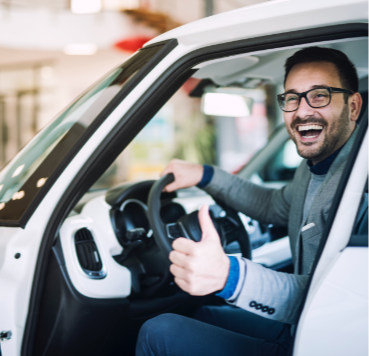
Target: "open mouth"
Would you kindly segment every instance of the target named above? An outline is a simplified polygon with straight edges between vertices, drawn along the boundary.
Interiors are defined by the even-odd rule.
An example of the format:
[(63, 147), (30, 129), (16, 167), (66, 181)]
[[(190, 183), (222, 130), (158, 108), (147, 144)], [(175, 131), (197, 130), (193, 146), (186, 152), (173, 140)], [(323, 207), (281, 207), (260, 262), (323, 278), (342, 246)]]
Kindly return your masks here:
[(297, 128), (298, 132), (303, 140), (313, 140), (317, 138), (319, 136), (323, 129), (323, 126), (315, 124), (310, 124), (312, 125), (299, 125)]

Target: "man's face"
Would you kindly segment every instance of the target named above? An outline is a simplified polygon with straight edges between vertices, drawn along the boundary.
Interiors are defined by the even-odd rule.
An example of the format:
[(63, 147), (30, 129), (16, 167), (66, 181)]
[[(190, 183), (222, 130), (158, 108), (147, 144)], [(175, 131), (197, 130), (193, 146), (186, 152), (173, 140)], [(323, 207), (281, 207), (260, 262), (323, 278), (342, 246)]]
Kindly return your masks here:
[[(355, 122), (350, 120), (350, 114), (349, 105), (345, 103), (344, 94), (340, 93), (333, 93), (331, 102), (328, 106), (321, 108), (313, 108), (308, 105), (305, 98), (302, 98), (298, 110), (293, 112), (284, 112), (284, 118), (287, 130), (291, 138), (295, 142), (299, 154), (304, 158), (309, 159), (315, 164), (327, 158), (346, 142), (350, 136), (355, 126)], [(285, 92), (292, 91), (299, 93), (312, 89), (316, 86), (321, 86), (343, 88), (336, 68), (333, 63), (325, 62), (313, 62), (315, 63), (301, 64), (297, 65), (292, 68), (287, 78), (285, 85)]]

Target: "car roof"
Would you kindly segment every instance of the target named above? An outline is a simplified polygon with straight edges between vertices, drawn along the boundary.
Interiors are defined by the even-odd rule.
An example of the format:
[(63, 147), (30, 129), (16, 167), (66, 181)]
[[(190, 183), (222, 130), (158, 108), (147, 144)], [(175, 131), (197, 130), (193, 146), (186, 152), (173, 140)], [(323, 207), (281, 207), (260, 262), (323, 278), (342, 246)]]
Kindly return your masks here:
[(277, 0), (250, 6), (208, 17), (185, 25), (165, 33), (150, 41), (145, 45), (151, 45), (155, 43), (175, 38), (178, 40), (180, 46), (184, 46), (191, 50), (217, 44), (279, 33), (350, 23), (368, 23), (368, 4), (367, 0)]
[[(285, 49), (281, 49), (277, 51), (270, 51), (232, 56), (202, 63), (193, 68), (197, 69), (193, 76), (198, 79), (211, 79), (216, 85), (225, 86), (237, 82), (241, 80), (244, 86), (251, 88), (258, 85), (261, 81), (253, 79), (257, 79), (276, 84), (283, 84), (284, 76), (284, 72), (283, 68), (286, 60), (289, 57), (296, 51), (312, 44), (308, 44), (296, 46)], [(368, 38), (354, 38), (332, 41), (318, 45), (321, 47), (327, 47), (336, 49), (345, 53), (353, 63), (357, 69), (359, 80), (368, 77)], [(245, 82), (248, 78), (248, 83)]]

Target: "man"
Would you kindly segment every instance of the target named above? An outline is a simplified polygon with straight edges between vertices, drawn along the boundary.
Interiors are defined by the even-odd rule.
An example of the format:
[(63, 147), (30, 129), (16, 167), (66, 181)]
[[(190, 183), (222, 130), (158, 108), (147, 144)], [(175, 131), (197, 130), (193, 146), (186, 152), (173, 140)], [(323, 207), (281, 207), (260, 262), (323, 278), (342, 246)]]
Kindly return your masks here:
[(243, 310), (232, 307), (204, 307), (197, 312), (195, 320), (175, 315), (165, 314), (146, 322), (141, 330), (137, 346), (137, 355), (283, 355), (287, 354), (293, 330), (300, 312), (302, 299), (334, 194), (354, 139), (356, 123), (360, 112), (362, 101), (358, 89), (357, 71), (344, 53), (328, 48), (311, 47), (297, 52), (285, 62), (285, 93), (278, 96), (279, 105), (283, 111), (286, 128), (300, 155), (305, 159), (297, 170), (292, 183), (278, 190), (258, 186), (213, 167), (194, 164), (177, 160), (172, 161), (162, 174), (174, 173), (175, 181), (166, 187), (167, 191), (198, 185), (212, 195), (224, 201), (232, 207), (261, 222), (288, 227), (295, 273), (287, 274), (270, 270), (243, 258), (228, 257), (222, 249), (219, 238), (205, 207), (200, 208), (199, 217), (203, 235), (200, 243), (182, 238), (176, 239), (169, 257), (172, 263), (170, 269), (178, 286), (193, 295), (205, 295), (215, 292)]

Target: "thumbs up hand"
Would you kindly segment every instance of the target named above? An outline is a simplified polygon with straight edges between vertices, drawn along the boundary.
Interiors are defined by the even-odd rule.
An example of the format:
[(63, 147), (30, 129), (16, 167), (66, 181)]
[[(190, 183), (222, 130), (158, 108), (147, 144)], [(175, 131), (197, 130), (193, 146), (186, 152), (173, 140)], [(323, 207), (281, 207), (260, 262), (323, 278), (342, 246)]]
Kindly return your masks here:
[(221, 245), (220, 238), (209, 215), (209, 206), (203, 205), (199, 212), (199, 220), (202, 232), (202, 239), (198, 242), (183, 238), (179, 238), (174, 241), (172, 245), (174, 250), (170, 253), (169, 258), (172, 263), (170, 267), (170, 272), (174, 275), (176, 284), (183, 290), (192, 295), (200, 296), (209, 294), (223, 289), (226, 283), (229, 274), (230, 262)]

